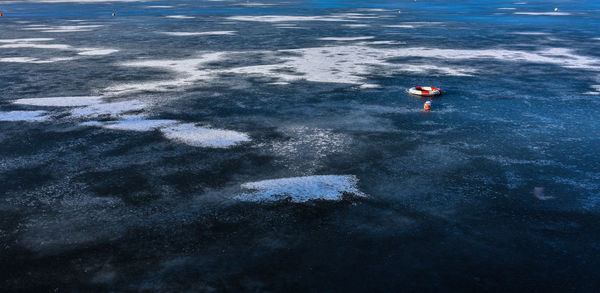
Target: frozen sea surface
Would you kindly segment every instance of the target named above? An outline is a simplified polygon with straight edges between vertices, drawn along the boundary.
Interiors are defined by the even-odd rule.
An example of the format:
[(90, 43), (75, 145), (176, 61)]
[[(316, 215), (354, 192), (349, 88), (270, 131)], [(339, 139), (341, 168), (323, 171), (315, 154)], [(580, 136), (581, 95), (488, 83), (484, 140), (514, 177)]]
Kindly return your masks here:
[[(147, 291), (172, 292), (395, 291), (524, 291), (595, 292), (600, 286), (600, 229), (600, 49), (600, 3), (596, 1), (351, 1), (140, 1), (0, 0), (0, 149), (0, 291), (42, 292)], [(441, 87), (445, 95), (434, 99), (432, 112), (422, 112), (424, 99), (406, 94), (407, 88), (420, 85)]]

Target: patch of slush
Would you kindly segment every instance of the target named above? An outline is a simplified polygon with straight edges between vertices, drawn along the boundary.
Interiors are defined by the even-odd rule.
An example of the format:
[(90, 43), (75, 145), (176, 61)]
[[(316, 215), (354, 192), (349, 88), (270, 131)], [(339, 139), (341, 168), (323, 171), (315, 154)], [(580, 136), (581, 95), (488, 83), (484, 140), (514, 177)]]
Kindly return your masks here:
[(213, 129), (197, 126), (191, 123), (184, 123), (178, 125), (162, 128), (161, 131), (166, 138), (193, 146), (200, 147), (225, 148), (244, 142), (251, 141), (247, 134), (231, 130)]
[(357, 187), (358, 180), (356, 176), (352, 175), (316, 175), (314, 176), (294, 177), (250, 182), (242, 184), (240, 188), (252, 190), (249, 192), (238, 195), (234, 198), (243, 201), (259, 202), (266, 201), (275, 201), (285, 199), (289, 199), (293, 202), (306, 202), (312, 200), (341, 200), (344, 194), (351, 194), (362, 197), (367, 197)]
[(38, 122), (48, 120), (48, 116), (43, 116), (48, 112), (44, 111), (11, 111), (7, 112), (0, 112), (0, 121), (25, 121)]
[(371, 36), (363, 36), (359, 37), (327, 37), (319, 38), (316, 40), (331, 41), (348, 41), (365, 40), (372, 39), (375, 37)]
[(97, 104), (90, 105), (85, 107), (72, 109), (70, 112), (73, 117), (84, 118), (90, 118), (107, 115), (117, 117), (128, 112), (134, 112), (141, 111), (148, 107), (148, 104), (140, 101), (134, 100), (129, 101), (125, 101), (113, 102)]
[(519, 15), (525, 15), (544, 16), (566, 16), (571, 15), (571, 13), (565, 12), (515, 12), (512, 14)]
[(178, 122), (175, 120), (162, 120), (130, 119), (126, 119), (128, 120), (110, 121), (103, 122), (97, 121), (90, 121), (81, 123), (80, 125), (87, 126), (95, 126), (114, 130), (137, 131), (150, 131), (159, 128), (167, 127)]
[(208, 31), (206, 32), (160, 32), (163, 34), (173, 36), (193, 36), (212, 35), (234, 35), (238, 32), (234, 31)]
[(39, 106), (62, 107), (78, 107), (94, 105), (103, 103), (101, 96), (74, 96), (70, 97), (59, 97), (37, 98), (33, 98), (19, 99), (12, 102), (15, 104), (26, 105)]
[(181, 19), (191, 19), (196, 18), (192, 16), (182, 15), (168, 15), (170, 16), (165, 16), (166, 18)]

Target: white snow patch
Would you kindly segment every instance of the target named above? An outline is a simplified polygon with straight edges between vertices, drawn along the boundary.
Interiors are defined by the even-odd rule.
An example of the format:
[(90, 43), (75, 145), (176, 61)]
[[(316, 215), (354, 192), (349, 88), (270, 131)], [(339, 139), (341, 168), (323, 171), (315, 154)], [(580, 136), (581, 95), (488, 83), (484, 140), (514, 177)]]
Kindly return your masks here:
[(229, 20), (241, 21), (260, 22), (267, 22), (271, 23), (276, 22), (285, 22), (308, 21), (316, 21), (335, 22), (354, 21), (352, 20), (345, 19), (339, 16), (302, 16), (280, 15), (264, 15), (262, 16), (233, 16), (226, 18)]
[(406, 24), (402, 24), (400, 25), (385, 25), (382, 27), (391, 28), (407, 28), (411, 29), (415, 28), (415, 25)]
[(59, 57), (47, 59), (41, 59), (33, 57), (8, 57), (6, 58), (0, 58), (0, 63), (4, 62), (5, 63), (22, 63), (41, 64), (50, 63), (64, 61), (69, 61), (74, 59), (75, 58), (67, 57)]
[(192, 85), (199, 81), (209, 80), (214, 73), (209, 70), (202, 70), (201, 65), (217, 61), (225, 54), (221, 52), (205, 53), (198, 58), (178, 60), (145, 60), (122, 63), (121, 66), (138, 67), (144, 67), (159, 68), (171, 71), (177, 73), (177, 77), (172, 80), (167, 80), (131, 83), (112, 86), (106, 90), (119, 94), (142, 91), (166, 91)]
[(549, 35), (548, 33), (542, 32), (514, 32), (511, 34), (522, 35)]
[(100, 56), (107, 55), (118, 52), (120, 50), (112, 49), (103, 49), (87, 48), (83, 48), (81, 49), (77, 49), (82, 51), (78, 53), (78, 55), (91, 56)]
[(76, 32), (80, 32), (91, 31), (96, 28), (103, 27), (103, 25), (81, 25), (55, 26), (35, 25), (31, 25), (21, 30), (38, 30), (42, 32), (51, 33), (57, 33)]
[(238, 144), (238, 143), (250, 141), (249, 137), (247, 134), (231, 130), (213, 129), (197, 126), (191, 123), (184, 123), (178, 125), (162, 128), (161, 131), (165, 137), (179, 142), (193, 146), (200, 147), (225, 148)]
[(264, 201), (275, 201), (289, 198), (293, 202), (304, 202), (312, 200), (341, 200), (345, 192), (346, 193), (362, 197), (367, 197), (357, 187), (358, 180), (356, 176), (352, 175), (316, 175), (311, 176), (283, 178), (244, 183), (240, 188), (252, 190), (249, 192), (238, 195), (234, 198), (243, 201), (259, 202)]
[(585, 92), (582, 94), (589, 95), (600, 95), (600, 85), (593, 85), (589, 87), (591, 87), (591, 88), (595, 90), (596, 91), (591, 91)]
[(365, 89), (375, 88), (379, 88), (382, 86), (375, 84), (364, 84), (360, 85), (360, 88)]
[(370, 25), (366, 24), (343, 24), (342, 26), (348, 27), (355, 28), (370, 27)]
[(571, 13), (565, 12), (515, 12), (512, 14), (519, 15), (525, 15), (544, 16), (566, 16), (571, 15)]
[(47, 49), (67, 50), (71, 50), (73, 49), (71, 46), (63, 44), (41, 44), (33, 43), (22, 42), (18, 43), (12, 43), (1, 45), (0, 44), (0, 48), (28, 48)]
[[(572, 50), (564, 48), (553, 48), (535, 52), (501, 49), (478, 49), (474, 50), (429, 48), (425, 47), (393, 48), (372, 47), (367, 41), (359, 44), (269, 51), (256, 51), (263, 54), (294, 53), (279, 58), (275, 63), (228, 68), (218, 68), (203, 66), (207, 63), (225, 59), (228, 53), (236, 54), (241, 52), (217, 52), (204, 54), (199, 58), (176, 60), (147, 60), (131, 62), (122, 65), (141, 67), (153, 67), (173, 71), (175, 75), (174, 79), (117, 85), (107, 89), (116, 93), (124, 93), (134, 91), (164, 91), (175, 90), (187, 86), (207, 84), (221, 74), (259, 75), (273, 78), (278, 82), (287, 82), (301, 80), (317, 82), (351, 84), (361, 85), (369, 74), (395, 74), (405, 72), (411, 73), (459, 76), (468, 76), (476, 72), (473, 68), (444, 65), (444, 62), (455, 60), (488, 60), (500, 62), (521, 62), (551, 64), (561, 67), (600, 71), (600, 59), (575, 54)], [(398, 64), (388, 61), (395, 58), (413, 58), (418, 57), (430, 60), (425, 64)]]
[(234, 31), (208, 31), (206, 32), (160, 32), (163, 34), (173, 36), (193, 36), (212, 35), (234, 35), (238, 32)]
[(319, 38), (316, 40), (331, 41), (348, 41), (365, 40), (372, 39), (375, 37), (371, 36), (363, 36), (359, 37), (327, 37)]
[(41, 42), (45, 42), (55, 40), (52, 38), (22, 38), (18, 39), (0, 39), (0, 43), (24, 43)]
[(57, 97), (37, 98), (33, 98), (19, 99), (12, 102), (15, 104), (26, 105), (39, 106), (62, 107), (77, 107), (94, 105), (99, 104), (103, 102), (101, 96), (72, 96), (70, 97)]
[(40, 121), (44, 121), (48, 119), (48, 116), (42, 116), (48, 112), (45, 111), (11, 111), (7, 112), (0, 112), (0, 121), (33, 121), (31, 122)]
[(168, 15), (170, 16), (165, 16), (166, 18), (181, 19), (191, 19), (196, 18), (192, 16), (182, 15)]

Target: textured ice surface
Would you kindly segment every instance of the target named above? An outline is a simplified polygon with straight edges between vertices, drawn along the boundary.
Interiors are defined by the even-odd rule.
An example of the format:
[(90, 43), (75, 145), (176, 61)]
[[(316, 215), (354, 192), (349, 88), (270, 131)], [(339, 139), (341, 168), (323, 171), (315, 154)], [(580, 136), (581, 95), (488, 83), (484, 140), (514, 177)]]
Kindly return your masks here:
[(318, 175), (314, 176), (310, 176), (286, 178), (266, 180), (254, 182), (243, 183), (240, 188), (252, 190), (251, 192), (240, 194), (235, 198), (244, 201), (274, 201), (288, 198), (294, 202), (305, 202), (311, 200), (338, 200), (342, 199), (343, 194), (347, 193), (362, 197), (366, 196), (357, 187), (358, 180), (356, 176), (352, 175)]
[(0, 121), (27, 121), (38, 122), (47, 120), (48, 118), (47, 116), (43, 116), (47, 111), (10, 111), (8, 112), (0, 112)]
[(19, 99), (12, 102), (15, 104), (38, 106), (66, 107), (77, 107), (94, 105), (99, 104), (103, 102), (101, 96), (75, 96), (71, 97), (59, 97), (37, 98), (33, 98)]
[(181, 142), (192, 146), (201, 147), (226, 148), (242, 142), (250, 141), (249, 136), (243, 133), (231, 130), (215, 129), (201, 127), (191, 123), (185, 123), (177, 125), (163, 128), (161, 130), (166, 138)]

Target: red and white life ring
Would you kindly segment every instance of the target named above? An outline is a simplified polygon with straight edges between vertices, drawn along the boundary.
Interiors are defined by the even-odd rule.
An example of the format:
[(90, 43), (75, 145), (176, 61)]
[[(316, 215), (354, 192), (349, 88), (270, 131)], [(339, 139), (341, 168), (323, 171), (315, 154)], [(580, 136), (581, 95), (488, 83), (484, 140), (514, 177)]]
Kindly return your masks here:
[(442, 93), (441, 89), (434, 87), (414, 87), (409, 89), (409, 93), (412, 94), (422, 96), (434, 96), (439, 95)]

